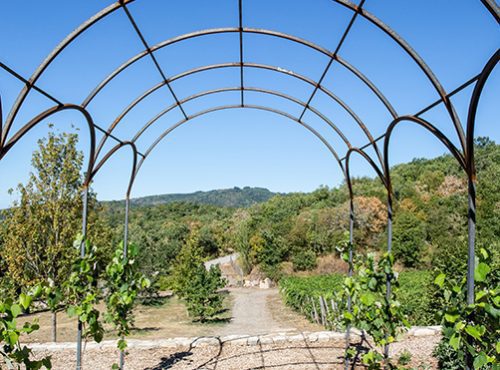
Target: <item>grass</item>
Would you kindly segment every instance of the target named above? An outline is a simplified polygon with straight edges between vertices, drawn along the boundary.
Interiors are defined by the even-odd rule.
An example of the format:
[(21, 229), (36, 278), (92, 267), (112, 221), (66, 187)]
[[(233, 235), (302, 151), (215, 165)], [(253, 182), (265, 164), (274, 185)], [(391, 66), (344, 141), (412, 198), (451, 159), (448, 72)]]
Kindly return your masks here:
[[(184, 305), (177, 297), (162, 298), (162, 303), (153, 305), (138, 305), (134, 311), (135, 318), (134, 323), (134, 327), (129, 338), (144, 339), (153, 339), (177, 337), (192, 337), (210, 335), (214, 335), (221, 326), (225, 325), (231, 316), (232, 297), (227, 295), (225, 301), (224, 311), (219, 320), (208, 323), (193, 323), (190, 318)], [(24, 341), (35, 342), (51, 342), (51, 319), (52, 315), (49, 311), (25, 316), (19, 319), (20, 323), (24, 319), (27, 321), (39, 320), (40, 330), (36, 331), (24, 338)], [(57, 314), (58, 323), (57, 332), (58, 342), (74, 342), (76, 339), (76, 331), (77, 323), (76, 319), (68, 317), (64, 311)], [(110, 325), (105, 324), (106, 333), (103, 340), (113, 339), (117, 338)], [(102, 312), (104, 311), (104, 306), (102, 305), (97, 308)]]

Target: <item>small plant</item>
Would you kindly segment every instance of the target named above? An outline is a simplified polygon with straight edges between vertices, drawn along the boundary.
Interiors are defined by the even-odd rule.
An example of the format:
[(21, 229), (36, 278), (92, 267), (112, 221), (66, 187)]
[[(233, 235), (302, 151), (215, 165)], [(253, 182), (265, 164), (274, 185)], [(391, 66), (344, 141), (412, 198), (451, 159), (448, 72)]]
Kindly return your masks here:
[(8, 369), (19, 369), (36, 370), (44, 368), (51, 369), (51, 360), (50, 356), (37, 360), (31, 360), (32, 350), (26, 346), (20, 344), (19, 339), (22, 334), (29, 334), (39, 329), (37, 322), (32, 323), (26, 322), (22, 327), (18, 327), (18, 318), (23, 310), (28, 310), (32, 303), (33, 299), (38, 298), (41, 293), (41, 287), (36, 287), (33, 291), (27, 294), (21, 293), (17, 301), (10, 299), (0, 300), (0, 342), (1, 346), (0, 353), (0, 359), (6, 365)]
[(140, 291), (149, 287), (150, 282), (142, 273), (138, 272), (137, 264), (135, 259), (138, 253), (138, 248), (132, 244), (128, 246), (126, 256), (124, 253), (123, 243), (120, 243), (118, 247), (115, 251), (112, 259), (106, 268), (106, 288), (107, 292), (106, 299), (106, 306), (107, 310), (105, 316), (106, 321), (114, 325), (120, 338), (117, 345), (119, 350), (123, 351), (128, 347), (124, 337), (128, 336), (133, 323), (133, 318), (132, 311), (136, 302), (137, 297)]
[(408, 365), (411, 361), (412, 357), (411, 353), (407, 350), (404, 350), (399, 356), (398, 361), (398, 365)]
[[(354, 368), (356, 360), (360, 357), (364, 365), (371, 369), (396, 368), (385, 354), (381, 353), (379, 349), (395, 341), (399, 335), (409, 325), (399, 303), (395, 297), (399, 286), (397, 276), (393, 269), (394, 259), (391, 253), (386, 253), (376, 262), (373, 253), (365, 257), (356, 255), (352, 263), (353, 275), (344, 279), (343, 289), (337, 296), (337, 302), (342, 303), (350, 297), (351, 301), (351, 310), (343, 313), (342, 317), (345, 325), (362, 330), (361, 343), (354, 345), (350, 343), (346, 351), (346, 357), (350, 359)], [(366, 337), (366, 333), (376, 345), (372, 346)], [(387, 280), (391, 285), (391, 291), (387, 293)], [(348, 253), (343, 253), (344, 260), (348, 261)]]
[[(474, 303), (466, 305), (466, 279), (464, 278), (457, 282), (447, 278), (445, 274), (440, 274), (435, 278), (435, 283), (442, 291), (444, 298), (444, 308), (442, 312), (443, 322), (443, 336), (446, 340), (443, 348), (439, 350), (438, 355), (447, 354), (446, 344), (454, 350), (447, 356), (455, 362), (471, 366), (475, 369), (499, 369), (500, 345), (500, 275), (500, 271), (492, 271), (490, 264), (490, 253), (482, 247), (479, 254), (476, 258), (476, 266), (474, 274), (475, 285), (475, 296)], [(447, 358), (442, 356), (443, 361)]]
[(447, 370), (462, 370), (466, 368), (465, 362), (463, 358), (459, 358), (457, 351), (453, 349), (449, 343), (449, 339), (443, 336), (441, 340), (433, 351), (433, 355), (438, 361), (438, 365), (440, 369)]
[(84, 339), (91, 338), (97, 342), (101, 341), (104, 334), (104, 330), (100, 318), (100, 314), (96, 307), (99, 302), (99, 291), (97, 285), (97, 267), (96, 248), (92, 246), (89, 240), (80, 236), (74, 241), (74, 246), (79, 249), (83, 242), (85, 250), (85, 255), (76, 259), (73, 264), (69, 278), (63, 285), (63, 292), (67, 305), (67, 314), (71, 317), (77, 317), (84, 327), (83, 335)]

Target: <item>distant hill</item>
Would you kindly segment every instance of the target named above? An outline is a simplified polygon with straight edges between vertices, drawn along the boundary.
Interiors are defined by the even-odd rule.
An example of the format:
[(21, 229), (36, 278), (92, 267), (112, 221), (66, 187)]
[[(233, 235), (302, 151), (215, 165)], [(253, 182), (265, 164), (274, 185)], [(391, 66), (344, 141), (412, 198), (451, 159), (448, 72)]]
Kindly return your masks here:
[[(229, 189), (225, 189), (206, 191), (198, 191), (193, 193), (177, 194), (169, 194), (157, 195), (135, 198), (131, 199), (131, 205), (136, 206), (150, 206), (175, 202), (186, 202), (200, 204), (204, 204), (227, 207), (233, 207), (237, 208), (244, 207), (248, 207), (254, 204), (264, 202), (278, 194), (272, 192), (265, 188), (253, 187), (245, 187), (243, 188), (236, 187)], [(111, 205), (119, 201), (110, 201), (108, 202), (103, 202)]]

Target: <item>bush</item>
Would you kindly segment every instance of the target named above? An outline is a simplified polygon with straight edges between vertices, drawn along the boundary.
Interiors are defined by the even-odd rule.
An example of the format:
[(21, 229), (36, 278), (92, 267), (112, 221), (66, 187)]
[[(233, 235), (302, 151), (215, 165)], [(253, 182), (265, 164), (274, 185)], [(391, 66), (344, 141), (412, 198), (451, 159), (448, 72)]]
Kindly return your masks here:
[(311, 270), (315, 268), (317, 264), (316, 263), (316, 255), (313, 251), (309, 250), (301, 250), (292, 256), (293, 267), (295, 271), (300, 271)]
[(417, 267), (420, 263), (425, 244), (425, 240), (427, 235), (424, 222), (412, 211), (401, 211), (395, 219), (394, 224), (394, 245), (393, 249), (395, 258), (399, 261), (406, 267)]

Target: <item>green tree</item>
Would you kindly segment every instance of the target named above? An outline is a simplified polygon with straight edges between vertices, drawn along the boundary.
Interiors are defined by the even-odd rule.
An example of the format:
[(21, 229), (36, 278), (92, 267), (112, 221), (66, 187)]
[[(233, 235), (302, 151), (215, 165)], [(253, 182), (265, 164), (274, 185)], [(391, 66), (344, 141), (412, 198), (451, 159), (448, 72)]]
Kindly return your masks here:
[[(41, 282), (49, 283), (59, 287), (68, 278), (73, 261), (77, 256), (77, 251), (72, 247), (73, 241), (81, 226), (82, 201), (80, 194), (82, 187), (82, 174), (83, 154), (77, 150), (78, 135), (74, 133), (57, 134), (51, 131), (47, 137), (38, 141), (38, 149), (32, 154), (32, 170), (27, 184), (18, 184), (20, 199), (13, 207), (6, 211), (1, 230), (3, 245), (1, 253), (7, 276), (12, 282), (17, 293), (22, 290)], [(106, 245), (103, 241), (107, 234), (107, 228), (99, 221), (96, 211), (95, 194), (91, 194), (89, 203), (91, 211), (89, 224), (92, 234), (99, 237), (99, 244)], [(52, 338), (56, 342), (57, 318), (54, 310)]]
[(193, 230), (190, 235), (185, 246), (177, 257), (173, 272), (173, 290), (186, 304), (189, 313), (194, 319), (203, 322), (214, 318), (223, 311), (223, 297), (218, 290), (225, 286), (225, 280), (221, 277), (221, 272), (218, 266), (212, 266), (208, 271), (204, 266), (202, 257), (203, 251), (199, 235), (198, 230)]
[(394, 235), (394, 257), (406, 267), (416, 267), (420, 265), (427, 235), (424, 221), (413, 211), (400, 210), (402, 212), (398, 212), (395, 218), (393, 229)]

